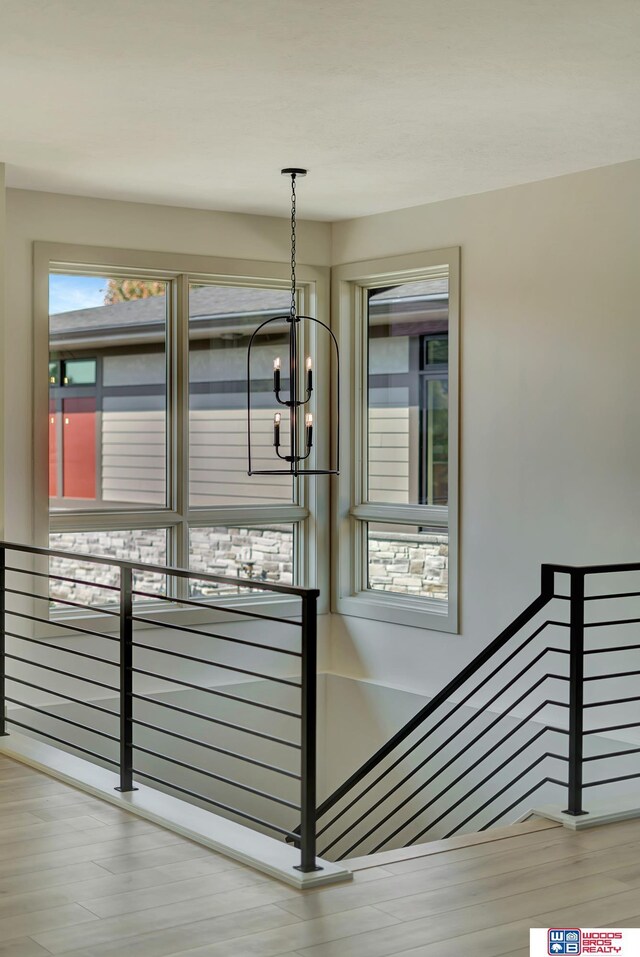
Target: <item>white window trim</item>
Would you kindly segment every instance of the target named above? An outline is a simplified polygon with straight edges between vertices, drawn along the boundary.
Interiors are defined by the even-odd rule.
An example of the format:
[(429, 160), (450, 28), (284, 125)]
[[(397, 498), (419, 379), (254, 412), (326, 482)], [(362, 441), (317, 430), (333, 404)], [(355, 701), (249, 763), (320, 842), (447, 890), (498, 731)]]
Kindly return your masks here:
[[(332, 561), (332, 610), (340, 614), (453, 633), (458, 633), (458, 506), (460, 253), (459, 246), (401, 256), (340, 265), (332, 269), (332, 315), (339, 344), (343, 372), (340, 402), (341, 416), (341, 472), (334, 495)], [(377, 505), (366, 503), (363, 486), (366, 433), (363, 417), (366, 394), (366, 315), (363, 307), (364, 290), (373, 286), (420, 279), (439, 266), (447, 266), (449, 281), (449, 507)], [(365, 589), (363, 580), (366, 558), (363, 540), (366, 520), (399, 524), (445, 526), (449, 535), (449, 593), (447, 602)]]
[[(177, 328), (177, 298), (181, 297), (181, 313), (188, 316), (188, 281), (205, 279), (235, 284), (248, 284), (287, 289), (290, 282), (290, 265), (279, 263), (77, 245), (39, 242), (33, 243), (33, 304), (34, 322), (33, 389), (34, 543), (46, 548), (49, 543), (49, 531), (118, 530), (145, 528), (179, 528), (167, 557), (167, 565), (188, 567), (188, 530), (190, 526), (296, 523), (301, 534), (296, 535), (296, 565), (300, 584), (320, 588), (319, 613), (329, 611), (328, 477), (319, 476), (297, 481), (297, 503), (287, 505), (196, 508), (188, 508), (188, 461), (182, 450), (183, 436), (187, 434), (189, 419), (188, 402), (184, 402), (184, 382), (188, 372), (188, 322)], [(168, 371), (168, 419), (175, 431), (170, 447), (176, 451), (168, 469), (169, 493), (167, 507), (135, 510), (79, 510), (50, 515), (48, 489), (48, 447), (49, 275), (52, 268), (90, 274), (111, 272), (115, 275), (174, 280), (174, 298), (168, 304), (168, 336), (173, 347), (169, 352), (172, 364)], [(302, 264), (296, 268), (303, 311), (329, 324), (329, 268)], [(262, 596), (253, 600), (268, 605), (273, 614), (285, 616), (299, 613), (299, 602), (279, 596)], [(329, 447), (330, 408), (316, 410), (316, 455)], [(173, 618), (177, 613), (185, 619), (194, 614), (188, 609), (167, 608), (167, 603), (159, 602), (144, 610), (163, 620), (162, 611)], [(232, 615), (234, 605), (247, 609), (247, 597), (216, 600), (230, 607), (218, 617)], [(63, 618), (96, 620), (92, 615), (71, 611), (58, 617)], [(317, 368), (322, 376), (322, 355), (318, 355)], [(182, 468), (181, 481), (177, 481), (177, 469)]]

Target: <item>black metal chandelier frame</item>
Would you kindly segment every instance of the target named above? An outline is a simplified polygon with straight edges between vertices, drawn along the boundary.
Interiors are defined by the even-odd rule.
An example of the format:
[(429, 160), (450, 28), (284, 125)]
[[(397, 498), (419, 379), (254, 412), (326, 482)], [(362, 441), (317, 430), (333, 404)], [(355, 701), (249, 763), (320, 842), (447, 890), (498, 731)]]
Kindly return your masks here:
[[(307, 170), (299, 168), (285, 168), (281, 174), (291, 176), (291, 304), (288, 314), (271, 317), (260, 324), (251, 335), (247, 353), (247, 427), (248, 475), (289, 475), (293, 477), (319, 475), (335, 475), (339, 473), (339, 349), (337, 340), (333, 332), (327, 324), (312, 316), (298, 315), (296, 297), (296, 178), (306, 175)], [(288, 398), (283, 398), (281, 387), (281, 371), (279, 358), (274, 361), (273, 380), (273, 391), (276, 404), (289, 410), (289, 425), (290, 443), (289, 454), (281, 454), (280, 447), (281, 413), (276, 410), (274, 414), (273, 433), (273, 445), (277, 458), (287, 464), (289, 468), (265, 469), (253, 469), (252, 450), (252, 405), (251, 370), (252, 350), (257, 336), (271, 323), (288, 323), (288, 351), (289, 381)], [(302, 380), (300, 365), (300, 331), (304, 323), (313, 323), (323, 328), (329, 335), (335, 359), (336, 383), (335, 468), (308, 468), (299, 466), (309, 459), (313, 446), (313, 416), (311, 412), (304, 413), (313, 393), (313, 372), (310, 356), (306, 361), (306, 374), (303, 385), (304, 397), (299, 396)], [(301, 449), (301, 414), (304, 414), (304, 443)]]

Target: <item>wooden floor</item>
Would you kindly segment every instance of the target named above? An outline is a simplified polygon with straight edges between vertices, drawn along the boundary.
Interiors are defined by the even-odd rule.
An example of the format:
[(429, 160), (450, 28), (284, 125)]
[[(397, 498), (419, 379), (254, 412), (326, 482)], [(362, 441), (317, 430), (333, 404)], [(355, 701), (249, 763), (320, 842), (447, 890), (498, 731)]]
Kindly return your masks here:
[(640, 926), (640, 820), (612, 825), (574, 834), (544, 821), (518, 828), (514, 836), (393, 862), (357, 870), (352, 884), (299, 892), (19, 764), (0, 757), (0, 957), (36, 957), (51, 954), (79, 957), (165, 957), (169, 955), (196, 957), (309, 957), (526, 957), (529, 926)]

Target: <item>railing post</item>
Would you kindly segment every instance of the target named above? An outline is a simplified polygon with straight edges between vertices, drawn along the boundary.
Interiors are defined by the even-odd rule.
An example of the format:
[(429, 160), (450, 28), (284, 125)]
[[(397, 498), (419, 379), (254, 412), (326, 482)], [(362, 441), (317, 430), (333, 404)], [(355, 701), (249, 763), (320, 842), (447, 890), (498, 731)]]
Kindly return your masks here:
[(570, 571), (570, 685), (569, 708), (569, 764), (568, 787), (568, 807), (565, 813), (575, 816), (587, 814), (582, 808), (583, 742), (583, 731), (584, 663), (585, 571), (578, 569)]
[(6, 736), (8, 733), (6, 729), (6, 637), (5, 631), (6, 623), (6, 548), (0, 545), (0, 736)]
[(316, 821), (317, 811), (316, 788), (316, 745), (317, 723), (317, 593), (312, 592), (302, 597), (302, 644), (301, 677), (301, 812), (300, 839), (301, 863), (297, 869), (305, 873), (321, 869), (316, 865)]
[(549, 600), (553, 598), (555, 589), (555, 569), (553, 565), (547, 564), (541, 564), (541, 595)]
[(121, 792), (129, 792), (137, 789), (133, 787), (133, 700), (132, 696), (133, 686), (133, 639), (132, 568), (122, 566), (120, 577), (120, 786), (115, 789)]

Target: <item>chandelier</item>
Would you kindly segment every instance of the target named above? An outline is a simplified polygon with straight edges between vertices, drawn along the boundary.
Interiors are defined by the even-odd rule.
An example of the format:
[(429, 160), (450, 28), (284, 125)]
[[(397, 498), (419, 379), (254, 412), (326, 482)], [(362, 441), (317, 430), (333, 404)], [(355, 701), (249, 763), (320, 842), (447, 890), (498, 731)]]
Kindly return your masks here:
[[(298, 315), (296, 280), (296, 178), (306, 176), (307, 170), (298, 168), (285, 168), (280, 173), (291, 177), (291, 300), (288, 314), (273, 317), (262, 322), (251, 335), (247, 356), (247, 442), (249, 475), (289, 475), (294, 476), (339, 474), (339, 351), (336, 338), (329, 326), (318, 319), (310, 316)], [(257, 390), (252, 388), (252, 364), (254, 360), (254, 349), (261, 335), (264, 339), (270, 325), (286, 329), (288, 341), (284, 363), (281, 354), (273, 355), (273, 422), (269, 426), (274, 456), (284, 464), (275, 468), (255, 468), (252, 447), (252, 431), (257, 427), (253, 421), (256, 403), (252, 401)], [(336, 426), (334, 456), (335, 468), (330, 467), (331, 450), (327, 467), (317, 467), (312, 457), (314, 432), (314, 419), (311, 405), (314, 394), (314, 363), (310, 353), (305, 355), (305, 350), (313, 344), (317, 347), (322, 336), (328, 338), (329, 348), (327, 353), (334, 362), (336, 371), (335, 389)], [(288, 387), (283, 390), (283, 376), (288, 380)], [(258, 423), (264, 426), (264, 419), (259, 419)], [(326, 401), (325, 408), (329, 409), (330, 403)]]

